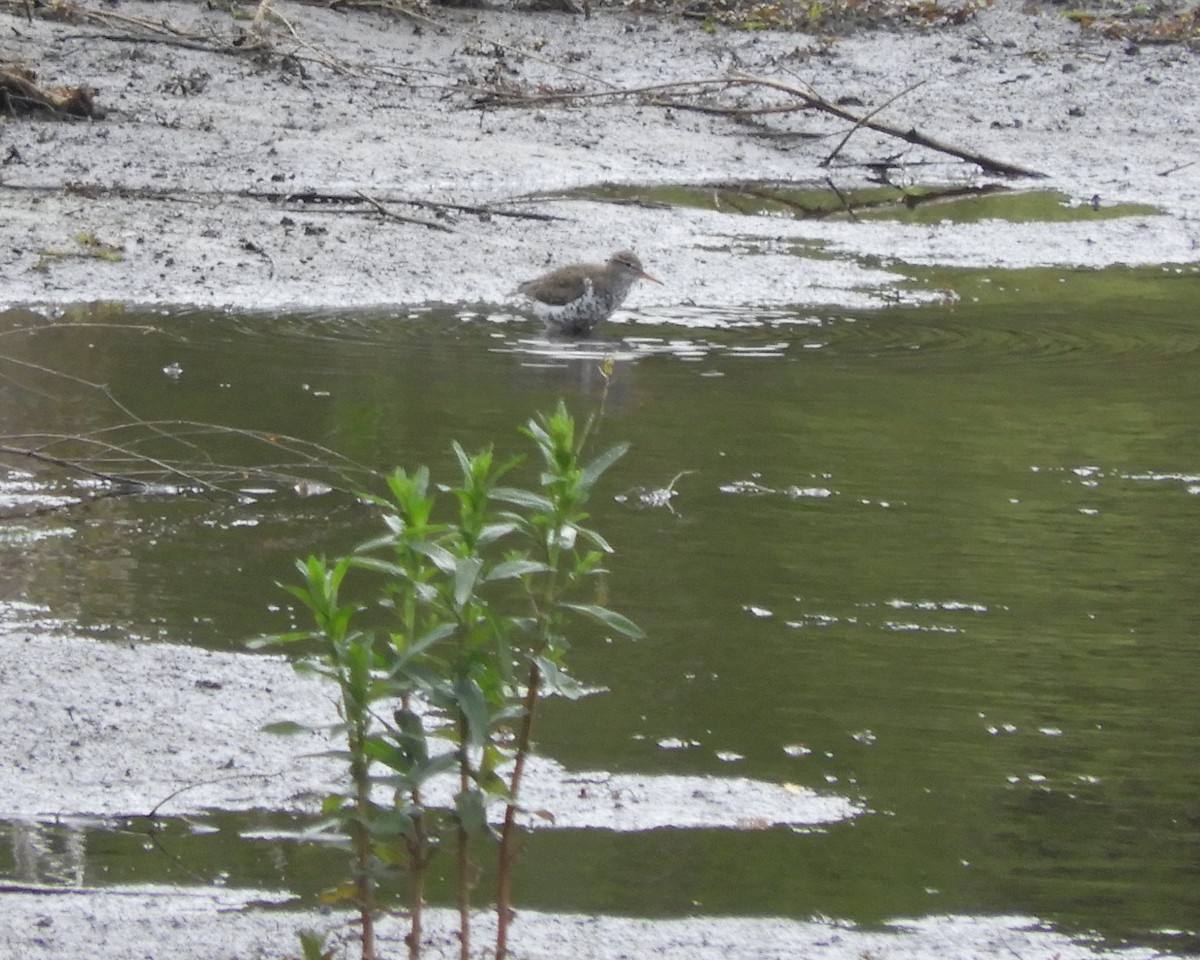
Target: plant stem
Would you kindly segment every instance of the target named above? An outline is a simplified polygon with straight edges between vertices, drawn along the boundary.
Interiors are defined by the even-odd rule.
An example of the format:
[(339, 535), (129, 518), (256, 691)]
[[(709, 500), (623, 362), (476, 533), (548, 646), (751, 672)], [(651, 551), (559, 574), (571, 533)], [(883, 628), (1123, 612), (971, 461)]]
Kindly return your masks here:
[[(460, 946), (459, 955), (461, 960), (469, 960), (470, 948), (470, 910), (471, 904), (469, 872), (470, 868), (469, 851), (469, 833), (460, 816), (457, 829), (457, 874)], [(468, 724), (465, 716), (460, 712), (459, 719), (460, 742), (459, 747), (460, 791), (464, 794), (470, 789), (469, 760), (467, 750)]]
[(409, 871), (410, 885), (410, 930), (406, 937), (409, 960), (419, 960), (421, 949), (425, 882), (428, 857), (428, 842), (423, 818), (420, 812), (423, 808), (419, 789), (414, 789), (411, 795), (414, 808), (418, 811), (413, 818), (413, 834), (409, 841), (410, 867)]
[(361, 960), (375, 960), (375, 939), (374, 932), (375, 898), (374, 883), (370, 872), (372, 852), (371, 837), (367, 819), (370, 815), (370, 782), (367, 764), (362, 749), (364, 734), (360, 717), (351, 736), (352, 769), (356, 787), (356, 817), (353, 823), (353, 839), (355, 855), (355, 899), (359, 909), (361, 928)]
[(515, 848), (517, 799), (532, 738), (534, 714), (541, 681), (541, 674), (537, 662), (532, 662), (530, 668), (524, 702), (524, 711), (517, 739), (515, 761), (510, 783), (510, 801), (506, 807), (499, 845), (498, 859), (497, 902), (497, 928), (495, 948), (495, 960), (505, 960), (507, 953), (508, 930), (512, 915), (512, 874), (517, 852)]

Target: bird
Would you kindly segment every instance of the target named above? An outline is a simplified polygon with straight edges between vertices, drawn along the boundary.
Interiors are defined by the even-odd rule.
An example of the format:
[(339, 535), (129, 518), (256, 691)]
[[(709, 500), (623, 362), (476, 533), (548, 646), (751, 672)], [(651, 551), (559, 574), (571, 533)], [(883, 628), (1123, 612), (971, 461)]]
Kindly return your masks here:
[(642, 279), (661, 284), (660, 280), (646, 272), (636, 253), (625, 250), (613, 254), (604, 264), (582, 263), (563, 266), (535, 279), (521, 283), (516, 290), (533, 302), (533, 311), (545, 324), (548, 331), (575, 336), (586, 336), (601, 322), (609, 317), (624, 300), (635, 282)]

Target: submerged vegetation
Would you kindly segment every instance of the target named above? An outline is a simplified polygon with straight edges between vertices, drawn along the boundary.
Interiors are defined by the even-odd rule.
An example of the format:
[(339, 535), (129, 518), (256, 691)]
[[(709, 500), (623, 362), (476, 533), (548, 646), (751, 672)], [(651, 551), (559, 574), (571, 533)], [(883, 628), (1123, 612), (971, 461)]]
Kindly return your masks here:
[[(454, 444), (460, 475), (453, 485), (435, 485), (426, 467), (391, 474), (388, 497), (368, 497), (386, 531), (333, 561), (312, 555), (298, 564), (304, 584), (284, 587), (310, 610), (314, 627), (256, 642), (315, 644), (316, 651), (297, 667), (328, 677), (338, 686), (340, 722), (333, 732), (344, 741), (345, 787), (324, 802), (325, 829), (343, 835), (351, 852), (351, 876), (328, 894), (331, 902), (351, 902), (359, 915), (363, 960), (374, 960), (378, 885), (407, 880), (410, 958), (420, 956), (427, 868), (443, 845), (452, 849), (461, 957), (470, 956), (472, 896), (482, 857), (495, 861), (497, 926), (495, 958), (505, 958), (512, 910), (512, 872), (518, 856), (520, 796), (538, 702), (548, 694), (575, 698), (583, 692), (567, 671), (568, 638), (581, 618), (622, 636), (640, 637), (639, 627), (607, 607), (589, 602), (589, 583), (613, 548), (589, 526), (584, 506), (599, 476), (628, 449), (619, 443), (587, 463), (581, 457), (588, 436), (561, 403), (554, 412), (531, 419), (522, 431), (540, 455), (540, 474), (535, 488), (498, 485), (520, 458), (499, 462), (490, 447), (473, 454)], [(442, 809), (430, 798), (442, 773), (454, 779), (453, 796)], [(344, 588), (352, 585), (367, 601), (346, 600)], [(291, 723), (275, 731), (296, 731)]]

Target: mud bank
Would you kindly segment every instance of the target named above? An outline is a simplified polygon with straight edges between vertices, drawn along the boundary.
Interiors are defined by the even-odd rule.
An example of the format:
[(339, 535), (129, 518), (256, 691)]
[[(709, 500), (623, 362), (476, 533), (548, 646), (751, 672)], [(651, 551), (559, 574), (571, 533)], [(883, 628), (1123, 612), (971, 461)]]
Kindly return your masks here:
[[(1193, 163), (1198, 59), (1183, 46), (1138, 46), (1082, 31), (1056, 9), (997, 4), (958, 28), (868, 32), (828, 42), (796, 34), (699, 30), (695, 23), (605, 10), (588, 20), (557, 14), (438, 10), (438, 25), (376, 13), (280, 3), (288, 25), (268, 25), (275, 56), (224, 55), (169, 42), (130, 42), (113, 26), (5, 18), (0, 57), (37, 68), (42, 82), (94, 85), (107, 117), (92, 122), (16, 121), (4, 124), (7, 159), (0, 171), (6, 218), (0, 256), (0, 302), (52, 304), (94, 300), (219, 305), (242, 309), (385, 307), (442, 301), (503, 313), (517, 282), (567, 258), (601, 258), (617, 247), (634, 247), (666, 284), (636, 291), (628, 307), (649, 319), (680, 306), (867, 304), (894, 297), (892, 263), (1090, 267), (1194, 261), (1199, 238), (1200, 166)], [(1045, 179), (1002, 182), (1060, 191), (1070, 203), (1150, 203), (1163, 214), (1078, 223), (875, 224), (740, 216), (730, 213), (540, 198), (543, 193), (600, 183), (705, 183), (747, 179), (831, 183), (841, 191), (867, 183), (886, 159), (894, 183), (997, 183), (974, 166), (861, 129), (828, 168), (821, 164), (848, 130), (845, 122), (806, 110), (748, 121), (619, 99), (480, 108), (480, 98), (500, 82), (527, 91), (602, 91), (723, 76), (734, 70), (802, 85), (866, 112), (917, 83), (877, 118), (1045, 174)], [(228, 12), (196, 4), (127, 2), (115, 9), (223, 38), (241, 28)], [(386, 218), (368, 203), (301, 203), (288, 196), (360, 196), (385, 200), (388, 210), (447, 230)], [(782, 100), (761, 90), (723, 98), (721, 105), (754, 107)], [(491, 209), (493, 214), (405, 205), (399, 199)], [(120, 252), (109, 260), (80, 238), (94, 238)], [(549, 214), (544, 221), (502, 214)]]

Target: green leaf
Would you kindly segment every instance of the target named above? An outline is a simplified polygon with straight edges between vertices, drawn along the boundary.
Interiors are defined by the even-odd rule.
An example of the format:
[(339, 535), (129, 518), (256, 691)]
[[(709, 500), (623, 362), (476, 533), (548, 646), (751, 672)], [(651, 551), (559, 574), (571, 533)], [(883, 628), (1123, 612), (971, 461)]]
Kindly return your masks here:
[(323, 728), (305, 725), (292, 721), (281, 721), (267, 724), (261, 728), (264, 732), (276, 735), (292, 735), (304, 733), (310, 733)]
[(591, 489), (597, 478), (630, 449), (630, 443), (622, 442), (612, 447), (589, 463), (583, 470), (579, 482), (581, 487), (585, 490)]
[(578, 532), (600, 550), (606, 554), (612, 554), (616, 552), (609, 542), (597, 532), (588, 528), (579, 527)]
[[(394, 547), (398, 539), (403, 533), (402, 525), (386, 534), (382, 534), (362, 542), (355, 547), (355, 554), (365, 554), (381, 549)], [(403, 523), (397, 518), (391, 517), (398, 523)], [(390, 518), (385, 516), (385, 523)]]
[(469, 476), (472, 471), (472, 463), (473, 459), (467, 454), (462, 446), (456, 440), (451, 443), (452, 449), (458, 461), (461, 471), (464, 476)]
[(382, 837), (411, 836), (413, 832), (413, 821), (411, 816), (401, 809), (392, 808), (378, 813), (372, 818), (370, 832), (373, 837)]
[(487, 706), (481, 689), (477, 683), (468, 678), (461, 678), (453, 684), (453, 696), (456, 707), (461, 713), (466, 722), (468, 739), (472, 745), (479, 746), (484, 742), (488, 728), (488, 719)]
[[(331, 794), (324, 799), (321, 805), (321, 814), (326, 817), (339, 813), (350, 803), (350, 799), (340, 794)], [(318, 825), (318, 829), (324, 829), (326, 825)]]
[(559, 607), (581, 613), (597, 621), (603, 625), (625, 636), (635, 639), (643, 639), (645, 635), (644, 631), (628, 618), (605, 607), (591, 604), (559, 603)]
[(459, 760), (455, 752), (447, 752), (433, 757), (427, 762), (416, 767), (410, 776), (419, 784), (427, 779), (445, 772), (455, 766)]
[(454, 570), (455, 575), (454, 598), (455, 608), (461, 611), (473, 594), (478, 576), (483, 564), (483, 560), (475, 555), (459, 559)]
[(544, 657), (534, 657), (534, 661), (537, 665), (542, 678), (543, 689), (548, 693), (553, 693), (570, 700), (575, 700), (585, 696), (586, 692), (581, 685), (555, 662)]
[(403, 646), (399, 651), (406, 658), (418, 656), (438, 642), (452, 635), (456, 628), (455, 624), (447, 622), (438, 624), (414, 641)]
[(372, 737), (365, 740), (361, 746), (362, 752), (366, 757), (379, 762), (391, 769), (405, 771), (410, 764), (410, 759), (404, 751), (389, 743), (377, 737)]
[(427, 763), (414, 765), (405, 772), (372, 778), (374, 783), (391, 788), (401, 795), (410, 794), (421, 788), (428, 780), (453, 768), (459, 759), (456, 753), (450, 752), (435, 756)]
[(482, 546), (492, 543), (520, 528), (517, 523), (510, 521), (486, 523), (477, 537), (477, 545)]
[(478, 834), (488, 831), (486, 812), (483, 794), (477, 790), (466, 790), (458, 793), (455, 797), (455, 817), (462, 828), (469, 834)]
[(429, 757), (427, 736), (422, 718), (410, 709), (397, 709), (393, 715), (396, 727), (394, 735), (397, 744), (407, 757), (410, 763), (414, 765), (428, 762)]
[(451, 574), (455, 572), (458, 560), (453, 553), (439, 545), (428, 541), (417, 541), (407, 544), (411, 549), (427, 557), (442, 573)]
[(335, 952), (333, 948), (327, 948), (326, 943), (328, 934), (319, 932), (309, 929), (299, 931), (298, 936), (301, 944), (303, 960), (331, 960)]
[(489, 770), (480, 773), (477, 779), (480, 788), (489, 796), (507, 800), (511, 799), (511, 795), (507, 781), (493, 770)]
[(515, 559), (498, 563), (488, 572), (484, 579), (489, 582), (493, 581), (518, 578), (530, 574), (548, 572), (554, 569), (542, 562), (524, 559)]
[(352, 560), (353, 567), (368, 570), (401, 580), (407, 580), (410, 572), (403, 566), (394, 562), (383, 560), (375, 557), (363, 556), (355, 556)]
[(518, 488), (500, 487), (495, 489), (490, 493), (493, 499), (530, 509), (547, 512), (553, 510), (553, 502), (543, 495), (535, 492)]
[(338, 676), (336, 671), (332, 670), (310, 660), (301, 660), (293, 663), (293, 671), (299, 675), (315, 675), (337, 680)]

